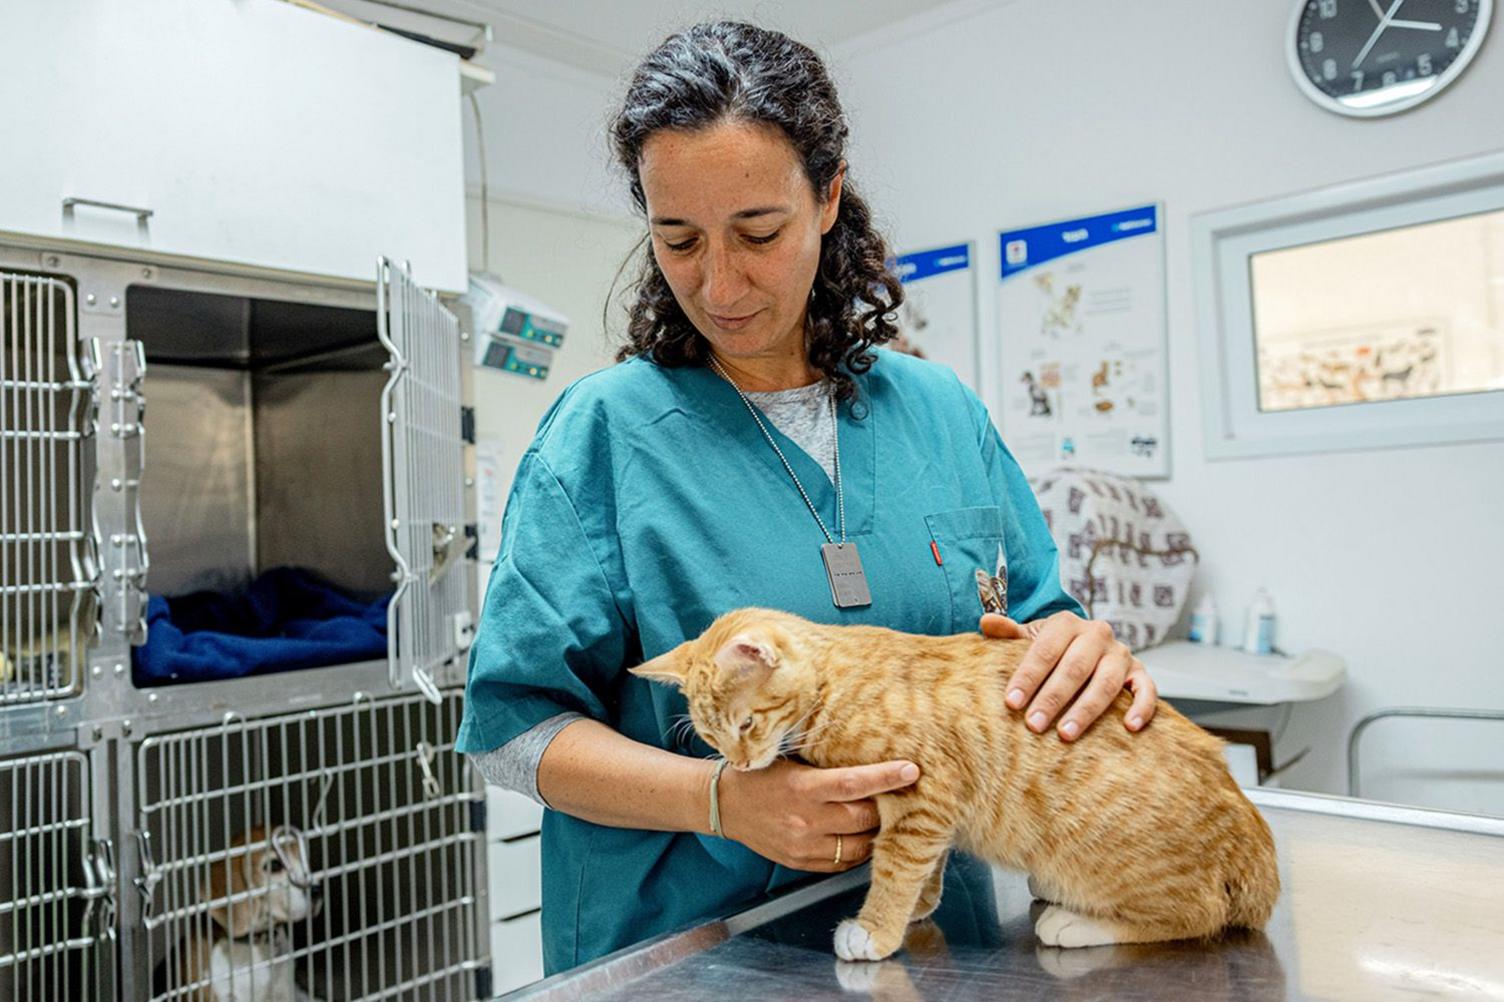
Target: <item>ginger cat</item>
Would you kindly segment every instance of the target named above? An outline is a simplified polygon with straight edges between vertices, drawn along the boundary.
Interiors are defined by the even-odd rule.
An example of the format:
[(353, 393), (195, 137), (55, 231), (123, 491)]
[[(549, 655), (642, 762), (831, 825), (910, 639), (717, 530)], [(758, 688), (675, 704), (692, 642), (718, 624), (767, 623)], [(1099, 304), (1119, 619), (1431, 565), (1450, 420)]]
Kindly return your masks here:
[(818, 625), (788, 613), (750, 607), (722, 615), (702, 635), (632, 670), (634, 674), (683, 689), (697, 733), (739, 770), (760, 769), (791, 751), (820, 768), (902, 759), (919, 764), (922, 776), (912, 787), (876, 797), (882, 827), (873, 847), (871, 884), (860, 914), (837, 928), (834, 951), (844, 960), (881, 960), (900, 948), (908, 923), (928, 917), (938, 905), (946, 854), (952, 845), (997, 865), (1029, 872), (1032, 889), (1050, 903), (1034, 931), (1045, 945), (1071, 947), (1209, 937), (1226, 927), (1260, 928), (1268, 919), (1280, 888), (1270, 828), (1230, 778), (1218, 741), (1161, 702), (1150, 727), (1135, 735), (1114, 724), (1132, 701), (1125, 691), (1105, 719), (1068, 745), (1051, 733), (1036, 736), (1004, 702), (1007, 682), (1029, 642), (989, 639), (977, 633), (940, 637), (910, 635), (878, 627)]

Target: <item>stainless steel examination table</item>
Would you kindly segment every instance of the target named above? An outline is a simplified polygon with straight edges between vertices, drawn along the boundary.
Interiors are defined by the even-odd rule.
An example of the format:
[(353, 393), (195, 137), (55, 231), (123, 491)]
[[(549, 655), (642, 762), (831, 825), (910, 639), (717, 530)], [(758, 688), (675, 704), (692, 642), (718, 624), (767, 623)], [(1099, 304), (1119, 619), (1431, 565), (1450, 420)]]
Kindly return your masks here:
[(1041, 904), (1030, 901), (1023, 875), (953, 857), (942, 904), (933, 921), (913, 926), (904, 951), (880, 964), (839, 963), (830, 951), (836, 922), (858, 910), (867, 880), (864, 868), (806, 886), (721, 920), (713, 920), (632, 947), (508, 996), (519, 999), (750, 1002), (763, 999), (792, 1000), (1153, 999), (1204, 1000), (1445, 998), (1504, 1000), (1504, 821), (1276, 791), (1250, 791), (1276, 833), (1283, 889), (1277, 910), (1263, 933), (1235, 932), (1209, 944), (1183, 943), (1064, 950), (1039, 946), (1031, 923)]

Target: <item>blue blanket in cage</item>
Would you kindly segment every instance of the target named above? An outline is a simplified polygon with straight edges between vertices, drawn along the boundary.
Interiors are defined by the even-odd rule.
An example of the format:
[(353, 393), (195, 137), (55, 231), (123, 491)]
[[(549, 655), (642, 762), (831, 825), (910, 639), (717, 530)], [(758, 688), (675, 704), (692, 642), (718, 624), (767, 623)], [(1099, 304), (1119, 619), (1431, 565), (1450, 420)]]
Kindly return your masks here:
[(148, 605), (148, 639), (133, 655), (136, 683), (144, 686), (223, 679), (383, 658), (387, 657), (387, 596), (373, 602), (360, 601), (302, 568), (276, 568), (261, 575), (240, 593), (202, 592), (171, 598), (151, 594)]

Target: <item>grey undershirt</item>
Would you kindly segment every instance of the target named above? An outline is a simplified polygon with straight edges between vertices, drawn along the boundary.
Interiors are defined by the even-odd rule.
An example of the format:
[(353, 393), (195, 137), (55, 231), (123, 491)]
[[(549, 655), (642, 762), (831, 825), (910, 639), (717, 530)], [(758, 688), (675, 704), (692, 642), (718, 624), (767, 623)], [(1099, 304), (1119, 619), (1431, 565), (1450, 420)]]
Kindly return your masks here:
[[(804, 387), (770, 392), (747, 392), (748, 396), (770, 423), (818, 462), (834, 482), (835, 427), (830, 415), (828, 385), (822, 381)], [(569, 711), (547, 719), (498, 748), (470, 756), (487, 783), (523, 794), (542, 805), (548, 806), (538, 792), (537, 779), (539, 764), (547, 747), (563, 728), (585, 715)]]

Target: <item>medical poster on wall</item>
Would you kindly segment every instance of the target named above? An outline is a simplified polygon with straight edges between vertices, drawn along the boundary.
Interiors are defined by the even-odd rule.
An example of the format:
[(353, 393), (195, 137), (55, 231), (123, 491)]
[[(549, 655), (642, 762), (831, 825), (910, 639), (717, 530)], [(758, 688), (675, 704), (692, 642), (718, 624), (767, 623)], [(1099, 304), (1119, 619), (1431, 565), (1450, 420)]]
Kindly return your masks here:
[(964, 383), (979, 392), (978, 338), (977, 334), (975, 257), (970, 243), (905, 253), (895, 260), (895, 271), (904, 288), (904, 301), (899, 311), (901, 340), (888, 346), (914, 353), (952, 368)]
[(1162, 212), (1157, 204), (1000, 233), (1001, 283), (997, 298), (997, 332), (1001, 374), (1001, 430), (1011, 451), (1031, 476), (1057, 465), (1074, 465), (1140, 477), (1163, 477), (1169, 474), (1165, 292)]
[(475, 445), (476, 476), (475, 480), (479, 551), (478, 560), (486, 565), (495, 561), (501, 545), (501, 523), (505, 505), (505, 484), (511, 471), (503, 465), (505, 456), (503, 443), (496, 439), (480, 436)]

